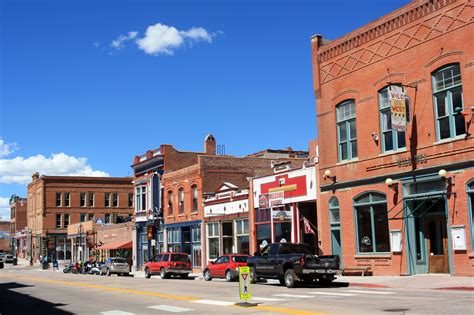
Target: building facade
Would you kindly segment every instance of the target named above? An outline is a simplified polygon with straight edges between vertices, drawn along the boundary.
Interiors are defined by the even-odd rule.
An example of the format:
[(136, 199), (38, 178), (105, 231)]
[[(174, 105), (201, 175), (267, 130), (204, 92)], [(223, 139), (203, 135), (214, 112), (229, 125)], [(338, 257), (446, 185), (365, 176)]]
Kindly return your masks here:
[(428, 273), (448, 273), (456, 275), (474, 275), (473, 219), (474, 191), (474, 140), (473, 133), (474, 77), (473, 4), (467, 0), (416, 0), (395, 11), (336, 40), (328, 41), (316, 34), (312, 39), (312, 55), (320, 151), (318, 176), (321, 182), (318, 198), (318, 223), (323, 254), (341, 254), (343, 267), (367, 267), (375, 275), (410, 275)]
[[(72, 260), (72, 254), (71, 244), (68, 240), (67, 235), (69, 225), (88, 221), (92, 221), (104, 224), (110, 224), (123, 222), (131, 220), (133, 215), (133, 189), (132, 178), (128, 177), (119, 178), (111, 177), (86, 177), (64, 176), (47, 176), (36, 173), (32, 175), (32, 181), (28, 186), (27, 221), (31, 250), (31, 259), (38, 260), (40, 256), (47, 256), (57, 260)], [(79, 229), (75, 234), (83, 234)]]
[(204, 229), (206, 233), (206, 251), (204, 259), (204, 266), (222, 255), (235, 253), (236, 254), (250, 254), (249, 226), (248, 221), (249, 206), (248, 197), (249, 199), (248, 189), (241, 190), (235, 185), (228, 182), (223, 182), (217, 189), (214, 194), (207, 195), (203, 202), (204, 210), (204, 220), (205, 224)]
[(318, 250), (317, 220), (316, 199), (316, 165), (305, 162), (303, 167), (292, 169), (288, 162), (275, 164), (273, 169), (274, 173), (266, 176), (252, 178), (250, 186), (252, 192), (250, 198), (250, 233), (252, 241), (251, 252), (259, 250), (269, 243), (278, 242), (285, 242), (308, 243), (317, 254)]
[(26, 228), (27, 226), (27, 198), (22, 198), (16, 195), (12, 195), (9, 202), (11, 211), (10, 222), (10, 233), (12, 244), (12, 249), (16, 256), (20, 258), (25, 258), (27, 254), (28, 249), (27, 242), (28, 232)]
[(163, 197), (161, 183), (161, 178), (165, 172), (173, 171), (196, 163), (198, 153), (194, 152), (182, 152), (177, 150), (171, 145), (164, 144), (157, 149), (147, 151), (144, 155), (135, 156), (132, 167), (134, 172), (135, 212), (135, 228), (133, 238), (133, 254), (134, 268), (137, 270), (141, 269), (145, 261), (152, 259), (156, 253), (161, 252), (163, 248), (158, 245), (163, 243), (162, 237), (163, 233)]

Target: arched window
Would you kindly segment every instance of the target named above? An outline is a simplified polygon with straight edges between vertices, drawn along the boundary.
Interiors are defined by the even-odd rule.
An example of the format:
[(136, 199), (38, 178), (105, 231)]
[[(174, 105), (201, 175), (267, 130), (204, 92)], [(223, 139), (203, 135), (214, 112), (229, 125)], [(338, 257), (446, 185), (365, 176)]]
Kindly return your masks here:
[(468, 204), (469, 216), (470, 220), (470, 224), (471, 244), (471, 250), (474, 251), (474, 225), (473, 227), (474, 221), (474, 179), (471, 179), (467, 186)]
[(339, 225), (340, 223), (340, 212), (338, 199), (335, 197), (334, 197), (330, 199), (329, 203), (330, 223), (332, 226), (335, 225)]
[(194, 186), (191, 186), (192, 206), (192, 212), (197, 212), (198, 210), (198, 190), (197, 185), (192, 185)]
[(168, 192), (168, 205), (169, 215), (172, 215), (173, 213), (173, 194), (171, 190), (169, 191)]
[(184, 214), (184, 190), (183, 188), (179, 188), (179, 214)]
[(354, 201), (354, 205), (356, 221), (356, 227), (357, 249), (358, 253), (382, 253), (390, 251), (388, 220), (386, 196), (380, 193), (370, 192), (357, 197)]
[(356, 111), (355, 104), (354, 100), (347, 100), (336, 106), (337, 135), (338, 137), (338, 160), (341, 161), (353, 159), (358, 156), (357, 147), (356, 115)]
[(436, 127), (437, 140), (452, 138), (466, 133), (466, 129), (464, 117), (461, 113), (463, 109), (463, 101), (461, 76), (459, 64), (451, 64), (432, 73), (433, 96), (435, 109)]
[(378, 92), (378, 97), (380, 116), (381, 132), (381, 136), (382, 152), (395, 151), (402, 148), (406, 148), (405, 136), (405, 132), (392, 129), (391, 112), (390, 102), (389, 97), (389, 87), (387, 86)]

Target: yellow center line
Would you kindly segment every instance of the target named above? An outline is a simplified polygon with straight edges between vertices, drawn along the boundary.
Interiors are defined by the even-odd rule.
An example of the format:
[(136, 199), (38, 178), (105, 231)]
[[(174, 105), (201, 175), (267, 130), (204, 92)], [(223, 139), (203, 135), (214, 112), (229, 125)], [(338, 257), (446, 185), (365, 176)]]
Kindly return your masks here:
[[(74, 281), (51, 280), (49, 279), (20, 276), (8, 276), (2, 275), (1, 278), (7, 278), (22, 279), (31, 281), (63, 285), (96, 289), (108, 291), (155, 297), (179, 301), (194, 301), (203, 299), (204, 298), (189, 296), (168, 294), (146, 291), (113, 287), (104, 285), (90, 284)], [(323, 313), (313, 311), (298, 309), (277, 307), (262, 305), (258, 305), (249, 309), (254, 310), (267, 311), (295, 315), (322, 315)], [(243, 308), (236, 305), (231, 305), (234, 307)]]

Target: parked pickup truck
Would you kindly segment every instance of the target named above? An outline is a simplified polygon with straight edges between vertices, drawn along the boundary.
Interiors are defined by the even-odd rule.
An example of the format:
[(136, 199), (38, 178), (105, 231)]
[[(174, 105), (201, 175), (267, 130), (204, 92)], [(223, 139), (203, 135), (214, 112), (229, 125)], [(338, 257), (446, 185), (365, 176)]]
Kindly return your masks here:
[(328, 285), (335, 279), (335, 274), (338, 272), (340, 259), (337, 255), (322, 256), (312, 255), (310, 246), (306, 244), (286, 243), (273, 243), (266, 246), (260, 251), (255, 253), (254, 256), (248, 258), (247, 264), (250, 268), (250, 279), (253, 284), (259, 279), (278, 279), (282, 285), (286, 285), (289, 288), (293, 287), (298, 280), (308, 282), (312, 282), (318, 280), (321, 284)]

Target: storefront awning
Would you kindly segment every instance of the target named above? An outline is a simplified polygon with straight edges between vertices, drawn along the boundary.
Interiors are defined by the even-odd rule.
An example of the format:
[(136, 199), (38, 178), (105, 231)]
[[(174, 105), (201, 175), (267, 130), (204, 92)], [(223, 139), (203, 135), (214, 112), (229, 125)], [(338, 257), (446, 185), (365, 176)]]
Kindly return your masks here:
[(132, 241), (123, 241), (119, 242), (113, 242), (101, 245), (96, 248), (98, 250), (105, 250), (124, 249), (131, 249), (132, 247)]

